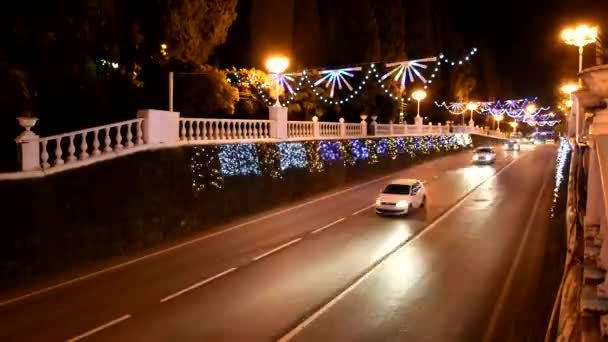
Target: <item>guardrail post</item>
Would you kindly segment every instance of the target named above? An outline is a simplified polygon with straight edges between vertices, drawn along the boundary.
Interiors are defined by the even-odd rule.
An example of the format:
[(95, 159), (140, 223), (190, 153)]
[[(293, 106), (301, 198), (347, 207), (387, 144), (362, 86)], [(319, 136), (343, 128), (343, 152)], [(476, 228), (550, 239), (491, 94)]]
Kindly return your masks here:
[(391, 119), (389, 122), (389, 135), (394, 135), (394, 127), (393, 122)]
[(15, 140), (18, 145), (19, 154), (18, 156), (22, 171), (33, 171), (41, 169), (40, 160), (40, 147), (39, 136), (30, 130), (36, 123), (38, 118), (22, 117), (17, 118), (20, 125), (25, 129)]
[(313, 122), (313, 137), (317, 138), (320, 137), (320, 128), (317, 116), (313, 116), (312, 120)]
[(443, 128), (441, 123), (440, 122), (437, 124), (438, 128), (438, 133), (442, 134), (443, 132)]
[(342, 137), (346, 137), (346, 126), (344, 118), (340, 118), (339, 121), (339, 136)]
[(277, 106), (272, 106), (268, 107), (269, 113), (269, 119), (272, 120), (271, 124), (271, 128), (270, 137), (277, 139), (288, 139), (288, 128), (287, 111), (287, 107)]
[(174, 144), (179, 142), (179, 112), (165, 111), (159, 110), (148, 109), (144, 110), (139, 110), (136, 117), (144, 119), (142, 125), (144, 141), (149, 144), (157, 144), (161, 143), (168, 144)]

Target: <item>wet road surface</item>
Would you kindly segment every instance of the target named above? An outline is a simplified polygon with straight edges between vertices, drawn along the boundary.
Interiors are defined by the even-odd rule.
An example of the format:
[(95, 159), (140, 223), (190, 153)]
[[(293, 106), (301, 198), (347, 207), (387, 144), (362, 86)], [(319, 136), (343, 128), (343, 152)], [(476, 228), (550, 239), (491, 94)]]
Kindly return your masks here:
[[(412, 341), (472, 341), (513, 339), (514, 319), (526, 311), (533, 302), (527, 285), (537, 280), (544, 253), (548, 215), (551, 199), (555, 148), (539, 146), (516, 153), (500, 152), (497, 163), (491, 166), (471, 166), (469, 153), (454, 154), (411, 167), (398, 174), (319, 196), (208, 232), (190, 241), (136, 261), (19, 301), (0, 305), (0, 341), (198, 341), (209, 340), (240, 341), (290, 340), (305, 341), (336, 340), (361, 341), (405, 340)], [(371, 206), (377, 193), (388, 180), (398, 177), (416, 177), (427, 182), (428, 206), (404, 218), (386, 218), (375, 215)]]

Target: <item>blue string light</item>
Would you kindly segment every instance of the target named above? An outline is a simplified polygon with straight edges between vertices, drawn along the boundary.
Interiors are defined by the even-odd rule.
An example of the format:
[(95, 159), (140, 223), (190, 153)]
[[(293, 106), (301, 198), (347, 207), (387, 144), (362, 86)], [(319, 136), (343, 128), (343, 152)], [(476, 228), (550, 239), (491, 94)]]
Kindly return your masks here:
[(304, 144), (299, 142), (293, 143), (278, 143), (279, 150), (281, 170), (284, 171), (290, 168), (306, 168), (308, 164), (306, 156), (306, 152)]
[(354, 161), (364, 160), (369, 158), (369, 152), (366, 145), (365, 141), (361, 140), (353, 140), (352, 143), (352, 153)]
[(221, 167), (221, 172), (223, 176), (257, 175), (260, 175), (260, 170), (256, 148), (255, 144), (227, 144), (220, 146), (220, 150), (218, 154)]
[(339, 141), (321, 141), (319, 146), (320, 150), (321, 158), (324, 162), (328, 162), (335, 161), (341, 159), (341, 154), (340, 152), (341, 146)]

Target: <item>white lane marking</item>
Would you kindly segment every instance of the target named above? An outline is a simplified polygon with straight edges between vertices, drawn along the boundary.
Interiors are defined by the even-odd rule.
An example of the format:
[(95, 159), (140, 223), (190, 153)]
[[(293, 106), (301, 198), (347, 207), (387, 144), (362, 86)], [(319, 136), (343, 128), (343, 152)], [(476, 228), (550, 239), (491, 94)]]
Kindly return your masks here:
[(524, 234), (519, 245), (514, 259), (510, 266), (508, 274), (497, 301), (495, 304), (490, 320), (482, 341), (489, 341), (496, 326), (500, 311), (504, 304), (508, 291), (512, 285), (516, 269), (520, 262), (523, 254), (524, 248), (528, 241), (531, 229), (534, 222), (544, 194), (550, 178), (547, 171), (545, 171), (544, 180), (540, 190), (535, 200), (532, 210), (525, 228)]
[(236, 268), (238, 267), (233, 267), (211, 277), (201, 281), (181, 290), (161, 299), (160, 302), (163, 303), (183, 294), (199, 287), (219, 278), (228, 274), (238, 269)]
[(334, 225), (345, 220), (345, 218), (344, 217), (335, 221), (324, 226), (313, 231), (312, 230), (312, 234), (316, 234), (328, 228), (329, 228)]
[(324, 305), (286, 334), (277, 341), (281, 342), (285, 342), (289, 341), (331, 308), (360, 284), (369, 277), (379, 268), (386, 263), (390, 256), (394, 255), (414, 241), (419, 238), (439, 224), (443, 219), (449, 215), (465, 202), (472, 193), (491, 179), (496, 177), (520, 159), (519, 158), (511, 161), (505, 166), (497, 172), (487, 178), (461, 197), (458, 201), (426, 227), (390, 252), (385, 255), (379, 262), (374, 265), (366, 272), (362, 275), (353, 283)]
[(257, 261), (263, 258), (280, 250), (285, 248), (302, 240), (302, 238), (300, 237), (277, 247), (267, 252), (252, 258), (252, 261)]
[(82, 334), (66, 341), (67, 342), (75, 342), (81, 340), (98, 332), (109, 327), (117, 324), (121, 322), (130, 318), (131, 318), (131, 315), (127, 314), (125, 315), (120, 317), (102, 325), (97, 327)]
[(357, 215), (373, 207), (376, 204), (372, 204), (370, 205), (365, 207), (359, 210), (358, 210), (351, 214), (353, 216)]
[[(0, 302), (0, 307), (38, 295), (88, 279), (152, 258), (214, 237), (273, 217), (326, 199), (376, 183), (400, 174), (412, 168), (406, 168), (386, 176), (380, 177), (339, 191), (331, 193), (297, 205), (277, 211), (243, 223), (212, 233), (154, 252), (150, 253), (134, 259), (118, 264), (62, 282), (30, 292), (26, 294), (5, 300)], [(436, 160), (431, 160), (426, 163), (431, 163)], [(413, 165), (415, 167), (421, 165)]]

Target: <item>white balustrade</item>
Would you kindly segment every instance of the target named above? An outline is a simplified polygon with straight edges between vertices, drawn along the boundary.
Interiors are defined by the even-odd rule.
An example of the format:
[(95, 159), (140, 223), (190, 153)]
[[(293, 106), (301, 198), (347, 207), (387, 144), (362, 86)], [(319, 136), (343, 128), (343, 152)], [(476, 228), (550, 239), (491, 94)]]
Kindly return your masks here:
[(313, 121), (288, 121), (288, 138), (300, 138), (313, 137)]
[(179, 118), (180, 132), (180, 141), (184, 143), (191, 142), (233, 140), (261, 140), (270, 138), (270, 132), (271, 120), (251, 120), (229, 119), (210, 119), (188, 118)]
[(340, 124), (338, 123), (324, 122), (319, 122), (320, 134), (321, 137), (339, 137), (340, 133)]
[(391, 135), (390, 124), (376, 124), (376, 130), (375, 134), (377, 135), (386, 136)]
[[(143, 119), (135, 119), (117, 123), (46, 137), (39, 139), (41, 148), (40, 153), (41, 168), (46, 169), (63, 165), (66, 163), (70, 164), (86, 160), (90, 158), (115, 151), (119, 151), (123, 149), (127, 149), (143, 144), (142, 133), (141, 127)], [(104, 132), (104, 148), (102, 153), (99, 149), (101, 136), (100, 132)], [(126, 130), (126, 139), (122, 138), (121, 128)], [(50, 149), (54, 158), (50, 159)], [(111, 139), (113, 133), (115, 138)]]
[(349, 137), (357, 137), (361, 136), (361, 124), (359, 123), (345, 123), (346, 136)]

